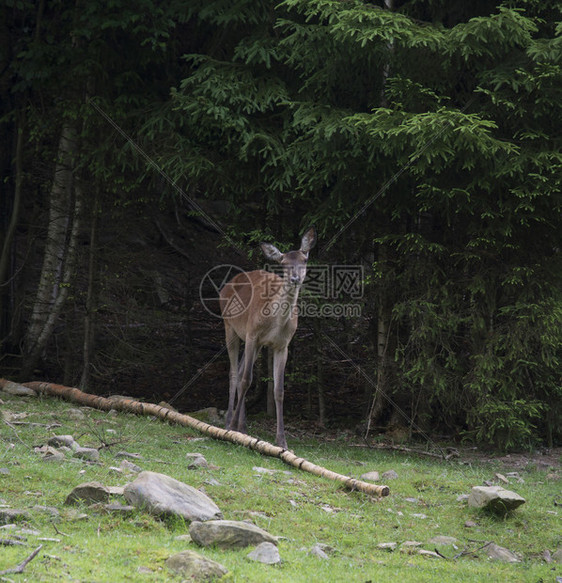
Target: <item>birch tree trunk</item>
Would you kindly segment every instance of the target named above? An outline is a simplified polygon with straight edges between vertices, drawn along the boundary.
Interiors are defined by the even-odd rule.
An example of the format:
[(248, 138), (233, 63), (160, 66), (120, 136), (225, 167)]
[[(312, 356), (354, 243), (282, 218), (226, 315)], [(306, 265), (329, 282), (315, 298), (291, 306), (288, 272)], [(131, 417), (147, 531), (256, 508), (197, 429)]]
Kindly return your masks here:
[(25, 335), (24, 348), (25, 359), (22, 374), (28, 377), (37, 365), (49, 340), (68, 295), (70, 283), (73, 275), (83, 195), (78, 182), (74, 178), (77, 144), (76, 121), (67, 121), (63, 126), (59, 142), (57, 163), (50, 195), (49, 222), (42, 269), (29, 325)]

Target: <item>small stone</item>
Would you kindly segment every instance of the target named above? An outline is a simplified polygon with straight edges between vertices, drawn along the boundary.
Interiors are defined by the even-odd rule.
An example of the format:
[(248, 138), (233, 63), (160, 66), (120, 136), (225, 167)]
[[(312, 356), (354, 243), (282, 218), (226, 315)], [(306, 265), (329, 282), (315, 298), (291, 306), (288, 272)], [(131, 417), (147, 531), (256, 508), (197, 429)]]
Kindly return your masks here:
[(252, 469), (253, 471), (262, 474), (273, 475), (279, 470), (275, 470), (262, 467), (254, 466)]
[(495, 478), (502, 482), (506, 484), (509, 484), (509, 480), (503, 475), (500, 473), (496, 473), (495, 476)]
[(383, 472), (382, 477), (383, 480), (388, 480), (397, 479), (398, 477), (398, 473), (394, 470), (391, 470), (393, 469)]
[(388, 551), (394, 551), (397, 547), (398, 546), (396, 542), (384, 542), (386, 543), (381, 543), (377, 544), (377, 548)]
[(411, 497), (408, 497), (404, 498), (404, 500), (410, 503), (415, 504), (419, 504), (420, 502), (420, 500), (416, 498)]
[(469, 497), (469, 495), (467, 494), (462, 494), (458, 496), (457, 495), (456, 501), (459, 502), (464, 502), (468, 501)]
[(207, 461), (203, 455), (198, 453), (189, 453), (185, 455), (188, 462), (188, 469), (206, 468), (210, 466)]
[(74, 505), (81, 502), (88, 503), (92, 503), (101, 502), (105, 503), (109, 501), (110, 494), (108, 488), (98, 482), (95, 481), (91, 482), (83, 483), (75, 487), (67, 497), (64, 503), (66, 505)]
[(55, 447), (65, 446), (71, 449), (75, 441), (72, 435), (58, 435), (51, 437), (48, 441), (48, 445)]
[(227, 569), (219, 563), (206, 558), (190, 549), (179, 553), (175, 554), (168, 558), (165, 564), (171, 570), (179, 574), (184, 578), (190, 581), (210, 581), (219, 579), (228, 573)]
[(142, 459), (142, 455), (139, 453), (132, 453), (124, 451), (120, 451), (115, 454), (116, 459), (117, 458), (122, 457), (126, 458), (137, 459)]
[(309, 555), (315, 556), (324, 560), (329, 560), (329, 557), (325, 550), (321, 547), (324, 545), (316, 544), (309, 550)]
[(0, 475), (10, 475), (10, 472), (8, 468), (3, 467), (1, 468), (0, 469)]
[(72, 522), (76, 522), (86, 520), (90, 517), (85, 513), (81, 512), (78, 510), (73, 508), (69, 508), (64, 511), (63, 517), (64, 519)]
[(120, 470), (127, 472), (139, 473), (142, 472), (142, 468), (126, 459), (123, 459), (120, 464)]
[(34, 511), (43, 512), (50, 515), (51, 517), (56, 518), (60, 517), (60, 513), (58, 509), (56, 507), (50, 506), (39, 505), (35, 505), (33, 508)]
[(562, 563), (562, 548), (560, 548), (551, 554), (551, 557), (553, 561), (558, 563)]
[(427, 557), (436, 558), (442, 558), (437, 552), (423, 549), (418, 549), (417, 553), (420, 555)]
[(276, 545), (270, 542), (262, 542), (251, 552), (246, 556), (250, 559), (264, 564), (279, 564), (281, 561), (280, 555)]
[(510, 563), (520, 562), (520, 560), (515, 553), (505, 548), (499, 546), (494, 543), (492, 543), (486, 546), (485, 551), (487, 555), (490, 559), (497, 560)]
[(77, 447), (74, 451), (73, 457), (93, 462), (99, 461), (100, 457), (99, 451), (95, 448), (81, 447)]
[(68, 408), (66, 412), (69, 417), (75, 421), (84, 420), (86, 417), (85, 413), (80, 409), (76, 408)]
[(469, 520), (465, 522), (464, 525), (465, 528), (472, 528), (477, 526), (477, 523)]
[(34, 448), (34, 451), (41, 454), (41, 459), (44, 461), (60, 461), (65, 458), (64, 453), (58, 450), (51, 446), (43, 446)]
[(380, 475), (378, 471), (370, 471), (361, 475), (360, 479), (369, 481), (376, 482), (380, 479)]
[(135, 511), (135, 507), (130, 505), (125, 505), (118, 503), (111, 503), (109, 504), (103, 504), (103, 508), (106, 512), (116, 514), (129, 514)]

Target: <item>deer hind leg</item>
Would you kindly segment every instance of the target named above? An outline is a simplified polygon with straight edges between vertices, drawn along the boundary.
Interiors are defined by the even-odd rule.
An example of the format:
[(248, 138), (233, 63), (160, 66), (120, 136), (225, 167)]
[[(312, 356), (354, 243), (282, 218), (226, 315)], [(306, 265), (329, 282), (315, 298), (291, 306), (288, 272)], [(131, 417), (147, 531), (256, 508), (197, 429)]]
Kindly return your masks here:
[(288, 449), (287, 443), (284, 430), (283, 409), (284, 393), (284, 372), (287, 359), (288, 351), (287, 347), (280, 349), (275, 349), (273, 355), (274, 392), (274, 396), (276, 408), (277, 427), (276, 438), (276, 444), (284, 449)]
[(239, 338), (231, 327), (226, 324), (225, 325), (226, 344), (230, 362), (229, 383), (229, 392), (228, 409), (226, 419), (226, 429), (232, 429), (233, 427), (232, 421), (239, 378), (239, 368), (238, 363), (240, 342)]
[(257, 342), (253, 339), (247, 338), (246, 340), (243, 358), (240, 364), (237, 394), (238, 398), (231, 425), (239, 431), (246, 433), (246, 419), (245, 396), (251, 384), (253, 376), (253, 367), (257, 356), (258, 348)]

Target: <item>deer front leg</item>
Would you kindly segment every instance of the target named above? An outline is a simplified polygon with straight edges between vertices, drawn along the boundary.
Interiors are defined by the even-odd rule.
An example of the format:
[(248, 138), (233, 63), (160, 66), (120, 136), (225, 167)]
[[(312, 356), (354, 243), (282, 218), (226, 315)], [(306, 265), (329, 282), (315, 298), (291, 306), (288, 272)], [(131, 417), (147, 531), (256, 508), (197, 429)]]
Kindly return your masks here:
[(287, 347), (280, 349), (275, 349), (273, 354), (274, 382), (274, 396), (276, 407), (277, 428), (276, 437), (276, 442), (278, 446), (284, 449), (288, 449), (287, 442), (285, 436), (283, 414), (284, 386), (284, 372), (287, 359), (288, 351)]
[(229, 392), (228, 409), (226, 419), (226, 429), (233, 429), (233, 415), (239, 376), (238, 367), (239, 350), (240, 340), (234, 331), (230, 326), (225, 326), (226, 336), (226, 341), (230, 364), (229, 381)]

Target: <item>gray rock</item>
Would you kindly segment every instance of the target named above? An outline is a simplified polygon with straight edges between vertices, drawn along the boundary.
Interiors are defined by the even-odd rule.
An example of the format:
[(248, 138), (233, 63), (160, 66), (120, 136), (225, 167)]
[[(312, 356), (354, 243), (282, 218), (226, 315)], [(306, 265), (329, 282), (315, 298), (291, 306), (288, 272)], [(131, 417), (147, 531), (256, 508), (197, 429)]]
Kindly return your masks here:
[(11, 381), (6, 383), (3, 388), (3, 391), (11, 395), (20, 397), (25, 396), (36, 397), (38, 393), (34, 390), (17, 383)]
[(499, 546), (494, 543), (491, 543), (485, 547), (485, 551), (487, 555), (490, 559), (497, 560), (504, 562), (515, 563), (520, 561), (516, 554), (509, 550), (505, 548)]
[(380, 479), (380, 476), (378, 471), (372, 471), (365, 473), (360, 476), (361, 480), (365, 480), (369, 481), (376, 482)]
[(323, 545), (317, 543), (309, 550), (309, 554), (315, 556), (324, 560), (329, 560), (329, 557)]
[(119, 469), (123, 471), (128, 472), (140, 473), (142, 470), (142, 468), (126, 459), (123, 459), (120, 464)]
[(64, 446), (71, 448), (76, 443), (72, 435), (58, 435), (51, 437), (48, 441), (48, 445), (55, 447), (59, 447)]
[(10, 471), (9, 469), (4, 467), (0, 467), (0, 475), (10, 475)]
[(396, 471), (391, 469), (392, 470), (385, 471), (382, 475), (382, 479), (384, 480), (388, 480), (397, 479), (398, 477), (398, 475)]
[(199, 453), (187, 453), (186, 458), (188, 462), (188, 469), (206, 468), (210, 467), (207, 461), (203, 455)]
[(468, 501), (469, 506), (477, 508), (484, 508), (495, 512), (504, 514), (516, 508), (525, 502), (524, 498), (514, 492), (506, 490), (499, 486), (477, 486), (472, 488)]
[(76, 421), (85, 419), (86, 415), (85, 414), (81, 409), (75, 408), (70, 408), (66, 410), (67, 415), (72, 419)]
[(82, 502), (87, 504), (101, 502), (108, 503), (110, 494), (109, 489), (99, 482), (93, 481), (91, 482), (83, 483), (75, 487), (67, 497), (64, 503), (66, 505), (74, 505)]
[(169, 557), (166, 562), (166, 567), (190, 581), (209, 581), (221, 578), (228, 573), (227, 569), (219, 563), (206, 558), (199, 554), (190, 550), (186, 550)]
[(105, 511), (112, 514), (129, 514), (134, 511), (135, 511), (135, 507), (131, 505), (125, 505), (118, 503), (112, 503), (108, 504), (104, 504), (102, 508)]
[(45, 513), (50, 515), (51, 517), (56, 518), (60, 517), (60, 513), (58, 509), (55, 507), (51, 506), (39, 505), (35, 505), (33, 508), (34, 511), (41, 512)]
[(265, 564), (279, 564), (281, 561), (280, 555), (276, 545), (270, 542), (262, 542), (251, 552), (246, 556), (251, 560), (259, 562)]
[(65, 457), (64, 453), (51, 446), (47, 445), (48, 446), (43, 446), (34, 448), (34, 451), (41, 454), (41, 459), (44, 461), (62, 461)]
[(551, 556), (552, 561), (554, 561), (558, 563), (562, 563), (562, 548), (560, 548), (552, 553)]
[(133, 453), (124, 451), (120, 451), (115, 454), (115, 458), (121, 457), (135, 459), (142, 459), (142, 455), (139, 453)]
[(78, 447), (74, 449), (73, 457), (85, 460), (86, 461), (90, 461), (94, 462), (99, 461), (100, 457), (99, 451), (94, 448), (82, 447)]
[(377, 548), (388, 551), (394, 551), (397, 547), (397, 542), (384, 542), (386, 543), (381, 543), (377, 544)]
[(2, 508), (0, 511), (0, 524), (6, 524), (28, 520), (30, 517), (29, 513), (26, 510), (9, 508)]
[(418, 549), (417, 553), (420, 555), (427, 557), (434, 558), (443, 558), (437, 552), (423, 549)]
[(202, 546), (209, 546), (214, 545), (223, 548), (241, 548), (267, 542), (277, 544), (277, 539), (264, 530), (252, 524), (238, 521), (220, 520), (213, 520), (205, 523), (196, 521), (191, 524), (189, 528), (189, 533), (193, 541)]
[(143, 470), (135, 480), (127, 485), (124, 490), (125, 500), (134, 506), (144, 508), (151, 514), (169, 516), (178, 515), (189, 521), (204, 521), (222, 518), (222, 514), (219, 508), (208, 496), (188, 485), (163, 474)]

